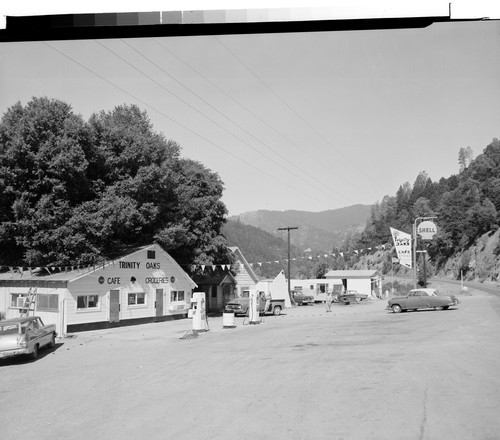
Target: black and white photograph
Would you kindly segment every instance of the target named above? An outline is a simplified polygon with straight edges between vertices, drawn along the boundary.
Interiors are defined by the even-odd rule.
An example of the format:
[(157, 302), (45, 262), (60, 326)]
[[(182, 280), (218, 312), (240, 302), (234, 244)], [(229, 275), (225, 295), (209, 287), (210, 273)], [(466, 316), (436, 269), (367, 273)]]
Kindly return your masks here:
[(5, 440), (171, 439), (414, 440), (492, 440), (500, 438), (500, 343), (500, 7), (489, 1), (377, 2), (360, 1), (260, 2), (59, 2), (8, 2), (0, 8), (0, 393), (0, 439)]

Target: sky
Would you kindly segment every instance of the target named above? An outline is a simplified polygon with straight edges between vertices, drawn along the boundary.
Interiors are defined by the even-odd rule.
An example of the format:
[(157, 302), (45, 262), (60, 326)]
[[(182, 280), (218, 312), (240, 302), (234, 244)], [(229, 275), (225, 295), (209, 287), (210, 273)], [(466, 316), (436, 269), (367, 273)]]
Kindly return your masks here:
[(65, 101), (87, 120), (93, 112), (108, 111), (121, 104), (136, 104), (148, 113), (154, 129), (180, 144), (182, 156), (199, 161), (219, 175), (225, 186), (223, 198), (230, 215), (261, 209), (321, 211), (359, 204), (373, 204), (387, 195), (394, 196), (400, 185), (414, 182), (419, 172), (425, 171), (433, 181), (458, 173), (458, 150), (470, 146), (477, 157), (494, 137), (500, 137), (500, 21), (476, 21), (471, 22), (437, 23), (422, 29), (239, 35), (220, 35), (156, 38), (0, 43), (0, 116), (19, 100), (24, 105), (33, 97), (45, 96)]

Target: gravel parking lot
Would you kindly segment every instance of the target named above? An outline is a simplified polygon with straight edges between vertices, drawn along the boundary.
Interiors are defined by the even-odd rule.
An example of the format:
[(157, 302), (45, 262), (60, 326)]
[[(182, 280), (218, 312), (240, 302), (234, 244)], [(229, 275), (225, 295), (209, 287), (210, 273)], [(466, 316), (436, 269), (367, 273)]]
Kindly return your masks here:
[(0, 418), (0, 436), (3, 440), (26, 439), (217, 439), (496, 439), (500, 430), (498, 414), (500, 357), (500, 301), (497, 295), (471, 291), (471, 296), (460, 296), (461, 303), (456, 309), (445, 311), (424, 311), (394, 314), (385, 310), (386, 300), (380, 300), (348, 306), (335, 304), (332, 313), (326, 313), (324, 304), (287, 309), (283, 315), (265, 317), (260, 325), (244, 325), (244, 318), (236, 318), (236, 329), (223, 329), (222, 317), (209, 319), (210, 331), (190, 338), (191, 320), (185, 320), (79, 333), (59, 341), (54, 351), (43, 350), (35, 362), (18, 359), (0, 361), (0, 386), (3, 402)]

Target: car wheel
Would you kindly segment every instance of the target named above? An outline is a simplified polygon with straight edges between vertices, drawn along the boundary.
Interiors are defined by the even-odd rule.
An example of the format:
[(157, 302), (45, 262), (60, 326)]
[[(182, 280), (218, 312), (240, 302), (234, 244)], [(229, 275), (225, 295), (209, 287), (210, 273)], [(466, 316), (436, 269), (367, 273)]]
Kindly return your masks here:
[(443, 310), (448, 310), (449, 308), (449, 306), (443, 306)]
[(30, 359), (35, 360), (38, 356), (38, 344), (37, 344), (33, 347), (33, 351), (30, 355)]
[(273, 315), (278, 316), (281, 314), (281, 307), (279, 306), (275, 306), (273, 309)]
[(56, 335), (52, 334), (51, 340), (47, 346), (49, 347), (47, 348), (53, 349), (55, 346), (55, 336)]
[(402, 309), (400, 305), (398, 304), (393, 304), (395, 305), (391, 305), (393, 306), (391, 307), (394, 313), (401, 313), (402, 311)]

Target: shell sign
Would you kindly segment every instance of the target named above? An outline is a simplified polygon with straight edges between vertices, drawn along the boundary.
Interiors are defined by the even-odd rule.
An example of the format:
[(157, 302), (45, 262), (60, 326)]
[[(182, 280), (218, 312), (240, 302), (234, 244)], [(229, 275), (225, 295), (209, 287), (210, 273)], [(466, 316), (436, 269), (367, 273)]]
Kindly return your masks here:
[(417, 234), (421, 236), (422, 239), (426, 240), (430, 240), (433, 238), (437, 231), (437, 226), (431, 221), (425, 221), (421, 223), (420, 223), (417, 228)]

